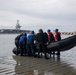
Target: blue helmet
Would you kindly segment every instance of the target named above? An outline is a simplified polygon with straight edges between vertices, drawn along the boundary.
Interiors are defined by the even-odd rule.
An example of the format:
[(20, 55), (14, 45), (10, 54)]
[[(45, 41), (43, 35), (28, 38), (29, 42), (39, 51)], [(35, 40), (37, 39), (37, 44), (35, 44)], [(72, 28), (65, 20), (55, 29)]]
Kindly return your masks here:
[(58, 29), (55, 29), (55, 32), (58, 32)]
[(52, 30), (48, 29), (47, 32), (50, 32)]

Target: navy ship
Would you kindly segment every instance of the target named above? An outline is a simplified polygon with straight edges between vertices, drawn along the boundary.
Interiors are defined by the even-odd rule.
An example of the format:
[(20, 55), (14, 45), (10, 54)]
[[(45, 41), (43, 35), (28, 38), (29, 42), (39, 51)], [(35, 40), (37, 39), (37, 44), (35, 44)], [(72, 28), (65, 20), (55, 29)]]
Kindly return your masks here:
[(23, 32), (30, 33), (32, 31), (28, 30), (22, 30), (20, 29), (21, 27), (19, 23), (19, 21), (18, 19), (15, 27), (15, 29), (0, 29), (0, 34), (14, 34)]

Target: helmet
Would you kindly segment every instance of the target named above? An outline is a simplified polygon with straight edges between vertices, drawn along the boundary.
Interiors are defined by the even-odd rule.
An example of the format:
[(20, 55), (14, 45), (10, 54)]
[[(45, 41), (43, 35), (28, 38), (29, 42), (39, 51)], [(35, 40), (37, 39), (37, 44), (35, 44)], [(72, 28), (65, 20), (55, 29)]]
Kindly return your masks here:
[(48, 29), (47, 32), (50, 32), (52, 30)]
[(31, 31), (31, 34), (34, 34), (34, 31)]
[(55, 29), (55, 32), (58, 32), (58, 29)]

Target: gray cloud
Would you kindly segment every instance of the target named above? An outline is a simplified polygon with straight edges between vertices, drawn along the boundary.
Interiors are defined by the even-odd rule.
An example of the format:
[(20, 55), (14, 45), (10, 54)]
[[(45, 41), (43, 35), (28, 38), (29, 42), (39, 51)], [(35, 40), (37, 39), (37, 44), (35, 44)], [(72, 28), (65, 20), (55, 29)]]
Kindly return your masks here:
[(76, 0), (69, 0), (71, 1), (67, 0), (14, 0), (16, 1), (12, 0), (0, 0), (0, 21), (1, 25), (2, 23), (4, 24), (13, 26), (15, 23), (14, 23), (18, 18), (22, 23), (23, 21), (23, 25), (27, 25), (28, 23), (28, 25), (33, 24), (31, 25), (46, 24), (50, 25), (52, 24), (56, 26), (57, 25), (74, 25), (76, 24), (75, 20), (76, 22), (76, 9), (75, 11), (76, 7)]

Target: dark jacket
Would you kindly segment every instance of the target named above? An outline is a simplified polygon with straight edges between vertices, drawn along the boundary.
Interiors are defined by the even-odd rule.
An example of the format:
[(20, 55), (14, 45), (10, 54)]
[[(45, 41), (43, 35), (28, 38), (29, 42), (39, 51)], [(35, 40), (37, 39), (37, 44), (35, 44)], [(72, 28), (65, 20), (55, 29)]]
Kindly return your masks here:
[(37, 33), (36, 35), (36, 39), (38, 43), (45, 43), (49, 40), (48, 39), (47, 33)]
[(18, 35), (15, 39), (15, 43), (19, 43), (19, 38), (20, 40), (21, 35)]

